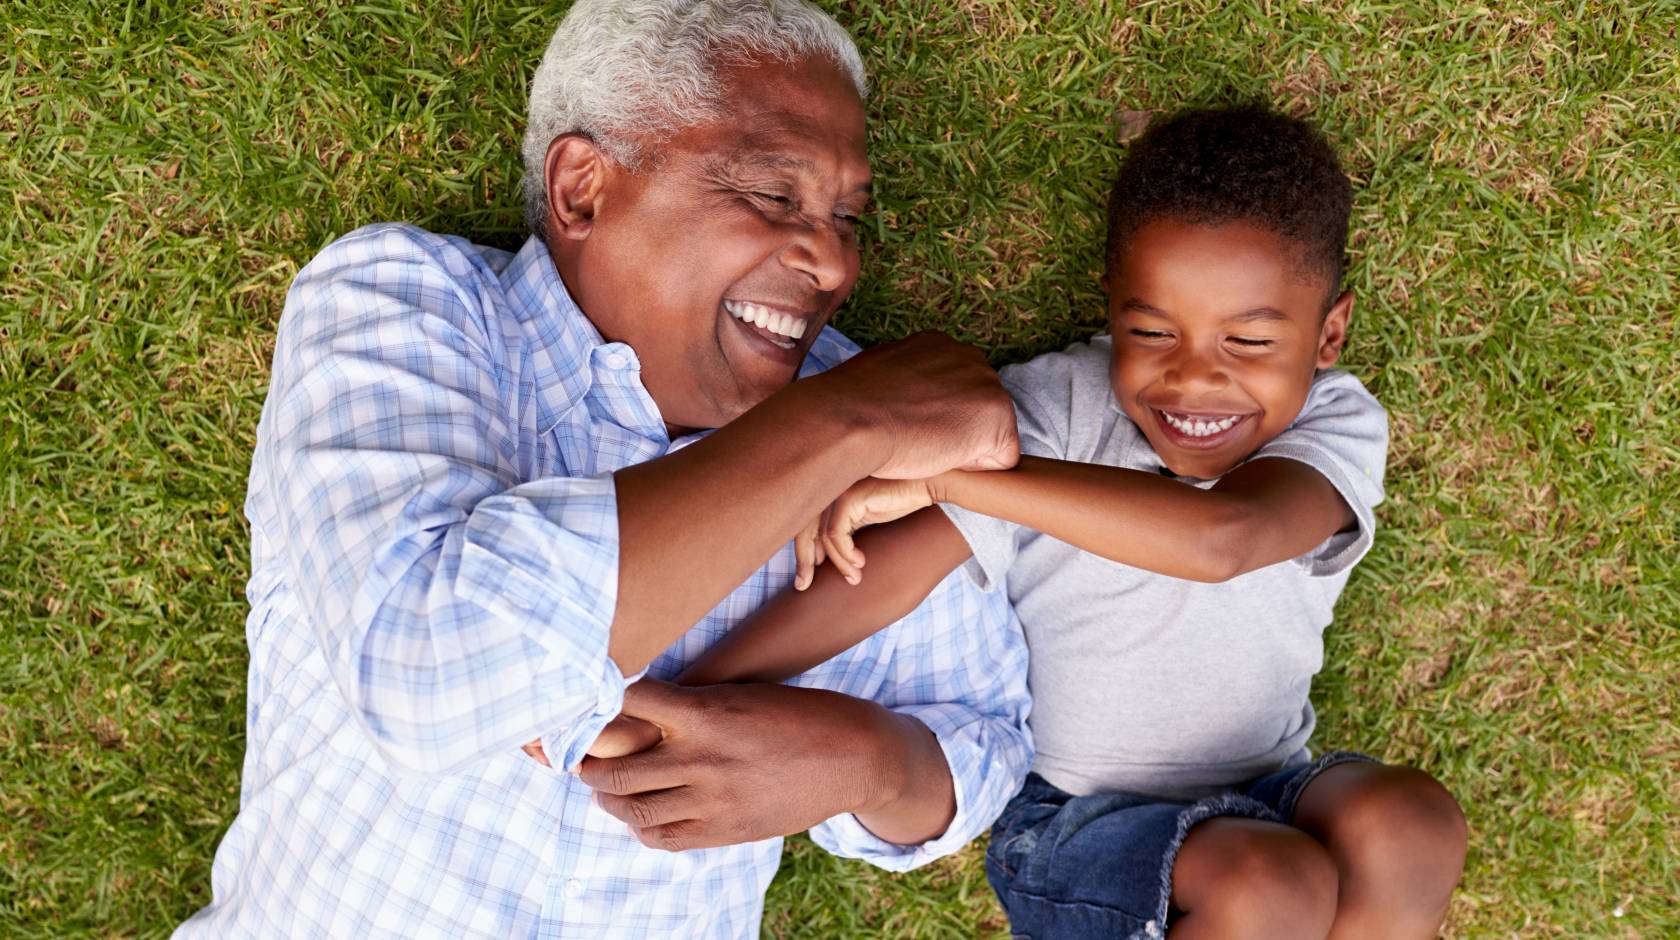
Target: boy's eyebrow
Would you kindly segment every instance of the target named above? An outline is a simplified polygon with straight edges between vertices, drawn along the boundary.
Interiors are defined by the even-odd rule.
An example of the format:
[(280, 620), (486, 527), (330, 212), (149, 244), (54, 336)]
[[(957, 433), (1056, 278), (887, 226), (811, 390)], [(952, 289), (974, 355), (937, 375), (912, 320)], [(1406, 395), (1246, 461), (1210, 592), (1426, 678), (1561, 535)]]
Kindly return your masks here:
[(1165, 311), (1134, 297), (1126, 299), (1121, 305), (1122, 310), (1162, 316), (1166, 316)]
[(1290, 319), (1286, 314), (1270, 306), (1260, 306), (1245, 311), (1231, 318), (1232, 322), (1275, 321), (1286, 321)]

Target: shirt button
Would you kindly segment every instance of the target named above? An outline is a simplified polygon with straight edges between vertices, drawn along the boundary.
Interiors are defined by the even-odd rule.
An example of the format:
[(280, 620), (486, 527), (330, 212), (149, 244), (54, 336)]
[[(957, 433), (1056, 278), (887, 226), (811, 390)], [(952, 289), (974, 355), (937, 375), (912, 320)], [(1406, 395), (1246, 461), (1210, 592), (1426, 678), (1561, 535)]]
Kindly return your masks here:
[(614, 352), (608, 355), (605, 360), (608, 367), (617, 370), (625, 369), (628, 364), (628, 360), (623, 354)]
[(584, 882), (580, 879), (572, 878), (567, 880), (564, 887), (564, 892), (567, 897), (573, 899), (581, 898), (585, 892), (585, 887)]

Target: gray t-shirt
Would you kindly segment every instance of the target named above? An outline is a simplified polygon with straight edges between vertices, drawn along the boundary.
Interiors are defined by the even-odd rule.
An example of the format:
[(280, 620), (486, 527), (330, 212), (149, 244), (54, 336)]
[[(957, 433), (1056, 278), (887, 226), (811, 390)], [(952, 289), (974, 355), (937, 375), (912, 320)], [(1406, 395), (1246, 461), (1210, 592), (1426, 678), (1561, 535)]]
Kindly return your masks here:
[[(1311, 681), (1322, 665), (1322, 633), (1351, 568), (1372, 544), (1373, 507), (1380, 503), (1387, 442), (1387, 414), (1356, 378), (1337, 369), (1317, 375), (1298, 419), (1251, 458), (1280, 457), (1307, 463), (1328, 478), (1354, 512), (1358, 528), (1334, 536), (1309, 554), (1214, 585), (1183, 580), (1109, 561), (1031, 529), (950, 506), (944, 507), (975, 552), (968, 571), (980, 582), (1003, 582), (1025, 630), (1030, 653), (1031, 726), (1037, 746), (1036, 771), (1057, 787), (1078, 795), (1116, 790), (1189, 800), (1307, 759), (1305, 745), (1316, 723), (1308, 698)], [(1121, 410), (1110, 387), (1111, 339), (1104, 335), (1000, 372), (1015, 402), (1023, 454), (1158, 472), (1163, 465), (1140, 430)]]

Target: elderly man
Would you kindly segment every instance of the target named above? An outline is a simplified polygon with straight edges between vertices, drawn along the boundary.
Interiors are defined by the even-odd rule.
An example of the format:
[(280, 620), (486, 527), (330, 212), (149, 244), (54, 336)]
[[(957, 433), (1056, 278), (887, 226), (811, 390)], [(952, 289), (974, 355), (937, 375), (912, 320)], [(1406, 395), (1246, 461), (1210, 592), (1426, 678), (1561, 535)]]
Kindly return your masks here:
[[(861, 353), (826, 326), (859, 274), (854, 227), (868, 197), (861, 61), (847, 35), (827, 17), (799, 0), (579, 2), (559, 28), (534, 79), (525, 154), (531, 238), (515, 255), (397, 225), (360, 229), (328, 248), (298, 275), (282, 318), (246, 505), (253, 534), (248, 734), (241, 807), (214, 860), (212, 903), (179, 929), (181, 937), (754, 936), (784, 834), (807, 829), (828, 850), (902, 870), (956, 849), (990, 823), (1029, 763), (1023, 645), (1005, 601), (954, 576), (901, 623), (791, 684), (684, 689), (661, 683), (793, 577), (790, 536), (850, 483), (867, 475), (922, 476), (954, 466), (1008, 466), (1015, 455), (1012, 407), (978, 353), (940, 337), (921, 336)], [(664, 741), (629, 758), (583, 758), (589, 742), (620, 710), (658, 722)]]

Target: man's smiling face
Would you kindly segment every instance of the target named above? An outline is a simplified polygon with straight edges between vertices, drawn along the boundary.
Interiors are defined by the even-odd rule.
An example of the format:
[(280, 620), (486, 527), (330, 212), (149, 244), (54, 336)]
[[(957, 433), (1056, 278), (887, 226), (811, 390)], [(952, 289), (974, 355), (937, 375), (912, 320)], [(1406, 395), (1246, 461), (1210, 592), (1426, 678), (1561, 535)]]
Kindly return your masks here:
[(771, 62), (720, 69), (717, 76), (725, 89), (723, 118), (684, 129), (647, 147), (652, 159), (634, 172), (607, 162), (583, 239), (550, 236), (551, 250), (570, 291), (605, 338), (630, 344), (642, 362), (642, 381), (673, 430), (719, 427), (790, 383), (819, 332), (852, 290), (860, 270), (855, 226), (868, 201), (870, 182), (863, 107), (849, 78), (824, 58), (790, 64)]
[(1298, 247), (1263, 227), (1242, 221), (1210, 226), (1160, 218), (1140, 226), (1106, 276), (1114, 351), (1111, 382), (1117, 400), (1173, 474), (1203, 479), (1221, 476), (1288, 427), (1303, 406), (1316, 370), (1333, 365), (1339, 356), (1352, 306), (1352, 294), (1342, 294), (1325, 313), (1326, 278), (1303, 271)]

